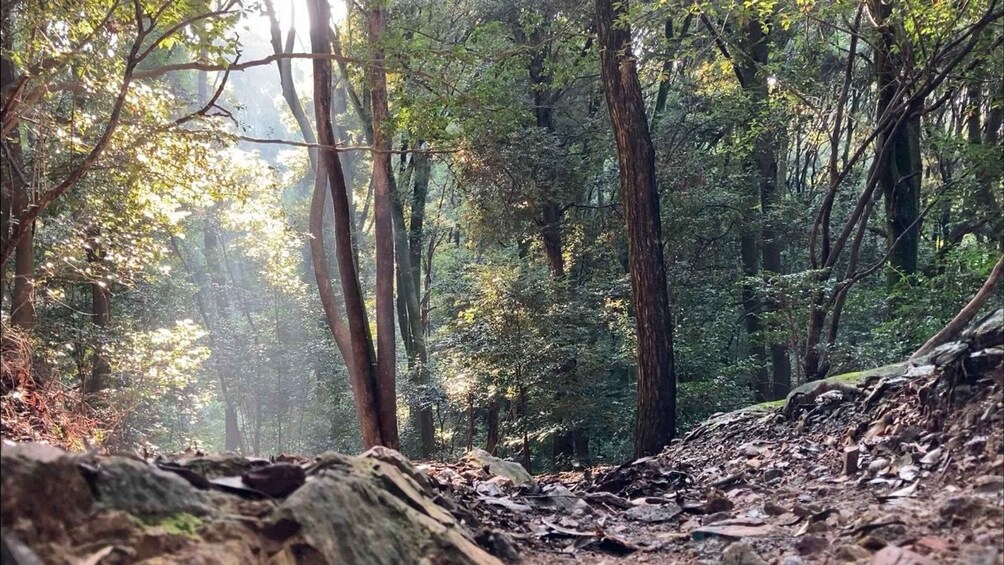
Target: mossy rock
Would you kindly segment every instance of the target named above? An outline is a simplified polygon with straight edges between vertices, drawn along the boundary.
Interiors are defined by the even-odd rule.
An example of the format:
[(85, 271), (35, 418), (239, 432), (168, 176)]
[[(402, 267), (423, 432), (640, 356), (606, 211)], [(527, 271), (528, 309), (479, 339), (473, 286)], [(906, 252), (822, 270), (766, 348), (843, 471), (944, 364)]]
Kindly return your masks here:
[[(878, 379), (901, 374), (907, 369), (908, 363), (901, 362), (870, 369), (839, 374), (816, 381), (811, 381), (793, 389), (791, 393), (803, 392), (807, 389), (813, 388), (824, 382), (838, 383), (856, 386), (867, 383), (870, 379)], [(748, 411), (765, 412), (781, 408), (785, 405), (787, 398), (753, 405), (740, 409), (739, 412)]]

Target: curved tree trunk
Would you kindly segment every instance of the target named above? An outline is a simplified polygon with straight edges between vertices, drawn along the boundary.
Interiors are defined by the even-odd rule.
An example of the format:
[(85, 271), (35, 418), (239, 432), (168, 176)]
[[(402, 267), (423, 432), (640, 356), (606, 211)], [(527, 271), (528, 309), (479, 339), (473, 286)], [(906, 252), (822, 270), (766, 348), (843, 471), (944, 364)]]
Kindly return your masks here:
[(995, 293), (1004, 273), (1004, 254), (998, 260), (987, 279), (977, 293), (970, 301), (945, 327), (929, 340), (911, 356), (911, 360), (921, 357), (941, 345), (950, 341), (962, 331)]
[[(364, 302), (354, 259), (348, 195), (338, 153), (335, 148), (335, 138), (331, 120), (331, 60), (324, 58), (312, 59), (315, 120), (319, 144), (329, 146), (318, 152), (318, 172), (326, 175), (333, 202), (336, 255), (346, 313), (351, 354), (347, 360), (364, 446), (387, 445), (383, 434), (377, 402), (378, 397), (373, 347)], [(309, 0), (307, 4), (310, 22), (311, 52), (322, 55), (331, 55), (330, 10), (327, 0)]]

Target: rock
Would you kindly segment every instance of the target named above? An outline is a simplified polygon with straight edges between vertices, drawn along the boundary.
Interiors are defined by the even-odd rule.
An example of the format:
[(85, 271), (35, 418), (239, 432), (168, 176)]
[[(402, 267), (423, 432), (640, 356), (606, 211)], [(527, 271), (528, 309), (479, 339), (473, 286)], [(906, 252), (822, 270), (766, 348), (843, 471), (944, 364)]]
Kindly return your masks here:
[(935, 465), (940, 462), (944, 451), (943, 449), (939, 447), (932, 450), (926, 454), (921, 458), (920, 463), (925, 466), (931, 466)]
[(774, 516), (779, 516), (788, 513), (787, 509), (777, 504), (772, 501), (767, 501), (763, 507), (764, 511), (767, 515)]
[(962, 356), (969, 348), (968, 342), (957, 341), (943, 344), (933, 350), (925, 357), (932, 363), (936, 366), (941, 367), (951, 364)]
[(820, 536), (810, 535), (806, 535), (801, 537), (795, 542), (794, 547), (801, 555), (810, 555), (818, 553), (829, 547), (829, 540)]
[(973, 491), (979, 494), (1000, 494), (1004, 489), (1004, 476), (996, 475), (985, 475), (977, 477), (973, 481)]
[(960, 548), (958, 563), (964, 563), (967, 565), (999, 565), (999, 549), (993, 545), (967, 545)]
[(290, 463), (277, 463), (270, 465), (250, 470), (242, 475), (243, 482), (252, 488), (262, 492), (271, 497), (280, 498), (287, 496), (303, 485), (306, 479), (306, 472), (301, 466)]
[(858, 463), (860, 450), (855, 446), (844, 449), (844, 453), (843, 468), (842, 473), (845, 475), (852, 475), (858, 473)]
[(362, 457), (367, 457), (379, 460), (392, 465), (405, 474), (424, 488), (428, 489), (432, 488), (432, 482), (426, 473), (422, 471), (401, 454), (395, 450), (382, 446), (374, 446), (362, 454)]
[(876, 474), (882, 471), (888, 467), (890, 463), (889, 459), (883, 458), (875, 458), (868, 466), (868, 472), (871, 474)]
[(731, 517), (730, 513), (726, 512), (718, 512), (704, 517), (703, 521), (703, 525), (708, 525), (724, 521), (730, 519)]
[(896, 546), (888, 545), (880, 550), (873, 556), (872, 565), (935, 565), (935, 562), (928, 558), (919, 554)]
[(487, 468), (487, 471), (492, 474), (509, 478), (517, 485), (531, 485), (535, 484), (534, 480), (522, 465), (518, 463), (501, 459), (493, 456), (486, 451), (481, 449), (476, 448), (465, 454), (465, 460), (483, 468)]
[(708, 493), (705, 505), (705, 513), (710, 514), (732, 510), (734, 503), (719, 491), (713, 489)]
[(950, 498), (943, 503), (939, 511), (942, 518), (950, 521), (954, 519), (973, 519), (981, 517), (987, 510), (986, 504), (979, 498), (975, 496), (962, 495)]
[(682, 509), (674, 503), (659, 505), (643, 505), (635, 506), (627, 510), (623, 514), (624, 517), (631, 520), (649, 523), (654, 523), (665, 522), (671, 520), (681, 513)]
[(587, 502), (597, 504), (604, 504), (621, 509), (627, 509), (632, 507), (632, 505), (628, 500), (609, 492), (599, 491), (600, 492), (586, 493), (583, 497)]
[(869, 535), (860, 539), (857, 544), (863, 548), (873, 551), (877, 551), (887, 546), (888, 542), (883, 539), (873, 535)]
[(142, 518), (168, 516), (173, 514), (186, 513), (198, 516), (215, 514), (209, 495), (195, 488), (191, 484), (175, 474), (163, 471), (148, 464), (126, 457), (109, 457), (101, 459), (95, 467), (95, 471), (88, 479), (98, 502), (106, 508), (120, 510)]
[(545, 486), (542, 490), (542, 496), (534, 498), (528, 498), (526, 501), (533, 506), (550, 509), (562, 512), (568, 512), (588, 506), (589, 505), (563, 485), (559, 483), (554, 483)]
[(180, 459), (174, 463), (179, 466), (190, 470), (208, 479), (223, 477), (229, 477), (240, 476), (257, 466), (263, 466), (268, 464), (267, 460), (253, 461), (239, 455), (228, 453)]
[(784, 474), (782, 470), (774, 468), (766, 470), (763, 475), (763, 480), (768, 483), (772, 482), (783, 477)]
[(865, 559), (869, 559), (871, 556), (871, 552), (859, 545), (844, 544), (836, 547), (833, 552), (834, 558), (839, 561), (848, 562), (854, 562)]
[(729, 545), (722, 554), (721, 565), (766, 565), (766, 563), (753, 549), (748, 543), (740, 542), (736, 542)]
[[(419, 563), (498, 564), (497, 559), (478, 547), (453, 516), (434, 503), (423, 487), (393, 464), (367, 457), (351, 458), (336, 454), (325, 454), (314, 467), (310, 480), (284, 500), (272, 514), (266, 526), (266, 533), (290, 551), (307, 546), (322, 563), (371, 563), (378, 564)], [(299, 559), (298, 563), (313, 562)]]
[(971, 354), (964, 361), (964, 367), (967, 374), (978, 375), (988, 374), (1004, 360), (1004, 350), (1000, 347), (990, 347)]
[(997, 309), (978, 321), (963, 333), (963, 337), (971, 341), (973, 350), (979, 350), (1000, 345), (1004, 340), (1004, 309)]
[(17, 522), (25, 523), (26, 530), (19, 533), (24, 540), (44, 539), (63, 542), (66, 538), (66, 523), (82, 521), (92, 508), (93, 500), (90, 488), (78, 469), (77, 458), (57, 448), (41, 444), (24, 444), (11, 446), (4, 444), (0, 450), (0, 519), (6, 533), (8, 527)]
[(507, 561), (518, 561), (520, 557), (520, 553), (512, 539), (504, 532), (497, 530), (484, 530), (479, 533), (475, 539), (480, 546), (488, 549), (493, 555)]
[(751, 443), (747, 443), (739, 448), (745, 457), (750, 458), (760, 455), (760, 450), (755, 444)]

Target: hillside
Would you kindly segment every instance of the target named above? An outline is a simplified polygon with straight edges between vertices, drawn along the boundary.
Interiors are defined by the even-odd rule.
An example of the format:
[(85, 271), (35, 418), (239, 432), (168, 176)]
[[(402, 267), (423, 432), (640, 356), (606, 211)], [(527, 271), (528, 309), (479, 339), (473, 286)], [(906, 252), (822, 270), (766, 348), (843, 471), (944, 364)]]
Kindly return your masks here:
[(762, 405), (711, 418), (658, 455), (618, 466), (531, 478), (520, 466), (476, 450), (458, 464), (410, 463), (392, 450), (374, 449), (357, 458), (328, 453), (314, 458), (283, 457), (280, 461), (195, 453), (175, 457), (68, 453), (46, 445), (3, 443), (2, 462), (4, 563), (395, 563), (556, 563), (725, 563), (729, 564), (869, 562), (879, 564), (933, 563), (998, 564), (1004, 556), (1004, 373), (1004, 311), (998, 310), (952, 342), (911, 363), (822, 382), (793, 392), (785, 406)]

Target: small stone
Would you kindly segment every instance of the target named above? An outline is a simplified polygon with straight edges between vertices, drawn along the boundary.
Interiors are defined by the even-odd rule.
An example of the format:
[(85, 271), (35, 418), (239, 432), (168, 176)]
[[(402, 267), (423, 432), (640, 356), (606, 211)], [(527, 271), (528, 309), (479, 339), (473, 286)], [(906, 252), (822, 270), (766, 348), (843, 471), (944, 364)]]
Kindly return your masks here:
[(682, 509), (674, 503), (662, 505), (641, 505), (633, 507), (624, 512), (623, 516), (628, 519), (648, 523), (656, 523), (669, 521), (682, 512)]
[(920, 461), (921, 464), (927, 466), (932, 466), (940, 462), (941, 458), (943, 454), (943, 449), (939, 447), (927, 453)]
[(713, 490), (709, 492), (705, 506), (705, 512), (710, 514), (732, 510), (735, 504), (719, 491)]
[(869, 535), (859, 540), (858, 545), (870, 551), (876, 551), (880, 550), (888, 545), (886, 541), (876, 536)]
[(773, 516), (777, 516), (782, 515), (788, 512), (788, 510), (772, 501), (767, 501), (764, 505), (764, 512), (768, 515)]
[(880, 472), (889, 466), (890, 462), (887, 458), (875, 458), (868, 466), (868, 473), (875, 474)]
[(769, 483), (779, 479), (783, 476), (783, 472), (779, 469), (774, 468), (768, 470), (764, 472), (763, 476), (763, 480)]
[(760, 454), (760, 450), (752, 443), (748, 443), (740, 448), (743, 454), (748, 458), (756, 457)]
[(860, 450), (856, 447), (850, 447), (844, 450), (843, 475), (852, 475), (858, 472), (858, 465)]
[(845, 544), (837, 547), (833, 553), (836, 560), (847, 562), (855, 562), (859, 560), (867, 559), (871, 557), (871, 552), (864, 548), (858, 545)]
[(1004, 491), (1004, 476), (994, 475), (982, 475), (973, 480), (973, 491), (979, 494), (998, 494)]
[(956, 518), (966, 519), (979, 518), (984, 512), (986, 507), (982, 500), (976, 497), (963, 495), (950, 498), (943, 503), (940, 509), (940, 516), (948, 521)]
[(476, 536), (475, 540), (483, 547), (488, 549), (490, 553), (505, 560), (514, 562), (519, 560), (520, 553), (512, 539), (505, 533), (499, 530), (483, 530)]
[(809, 535), (805, 535), (797, 540), (793, 547), (802, 555), (811, 555), (826, 549), (829, 545), (829, 541), (825, 538), (819, 536)]
[(747, 542), (735, 542), (728, 546), (723, 553), (720, 563), (723, 565), (766, 565), (766, 563)]

